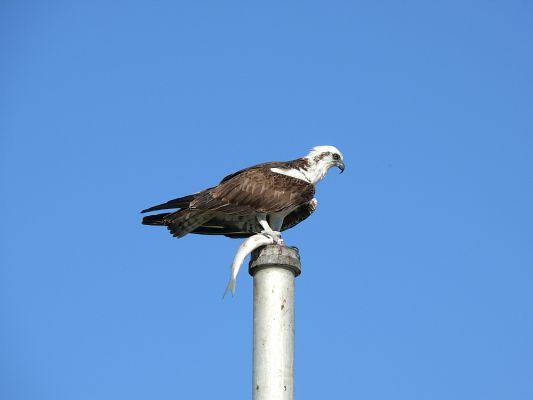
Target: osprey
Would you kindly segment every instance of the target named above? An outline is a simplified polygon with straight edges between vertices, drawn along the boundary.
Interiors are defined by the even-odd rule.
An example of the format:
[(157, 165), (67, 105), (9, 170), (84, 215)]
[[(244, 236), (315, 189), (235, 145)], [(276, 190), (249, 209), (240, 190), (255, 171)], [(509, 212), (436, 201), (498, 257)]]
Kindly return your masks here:
[(284, 162), (268, 162), (243, 169), (225, 177), (217, 186), (209, 188), (194, 194), (182, 197), (145, 209), (141, 213), (170, 209), (179, 209), (174, 212), (167, 212), (144, 217), (142, 223), (146, 225), (155, 225), (166, 226), (174, 237), (181, 238), (189, 233), (209, 235), (222, 235), (232, 238), (244, 238), (259, 233), (272, 238), (278, 243), (281, 238), (280, 232), (293, 227), (311, 215), (316, 208), (317, 202), (314, 197), (316, 184), (323, 179), (330, 167), (338, 167), (342, 173), (345, 167), (342, 153), (334, 146), (316, 146), (306, 157)]
[(163, 210), (177, 210), (143, 217), (142, 223), (146, 225), (166, 226), (174, 237), (180, 238), (190, 233), (208, 235), (222, 235), (232, 238), (250, 238), (241, 245), (235, 257), (232, 267), (232, 276), (227, 290), (234, 292), (236, 275), (245, 257), (256, 248), (268, 244), (283, 244), (281, 232), (293, 227), (311, 215), (316, 209), (317, 201), (314, 197), (316, 184), (323, 179), (331, 167), (338, 167), (342, 173), (345, 168), (343, 154), (333, 146), (318, 146), (313, 148), (307, 156), (286, 162), (267, 162), (243, 169), (227, 176), (216, 186), (145, 209), (142, 213)]

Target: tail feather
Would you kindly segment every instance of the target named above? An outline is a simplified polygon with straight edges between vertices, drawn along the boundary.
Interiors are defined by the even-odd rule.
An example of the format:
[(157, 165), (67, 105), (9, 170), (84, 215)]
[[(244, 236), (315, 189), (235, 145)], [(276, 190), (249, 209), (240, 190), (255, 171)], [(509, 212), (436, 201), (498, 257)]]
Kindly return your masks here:
[(174, 237), (180, 238), (193, 231), (207, 222), (214, 216), (214, 213), (210, 211), (197, 210), (193, 209), (186, 209), (168, 215), (162, 220)]
[(142, 224), (147, 225), (155, 225), (157, 226), (166, 225), (165, 220), (167, 216), (171, 215), (171, 213), (163, 213), (159, 214), (151, 215), (143, 217), (142, 222)]

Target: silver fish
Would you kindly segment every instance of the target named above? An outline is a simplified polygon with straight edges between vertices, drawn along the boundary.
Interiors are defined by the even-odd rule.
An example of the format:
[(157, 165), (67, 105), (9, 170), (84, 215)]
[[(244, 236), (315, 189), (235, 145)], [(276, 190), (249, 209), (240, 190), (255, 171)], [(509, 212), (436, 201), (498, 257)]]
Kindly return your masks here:
[(245, 258), (253, 251), (259, 247), (276, 243), (272, 237), (268, 237), (262, 234), (257, 234), (250, 237), (241, 244), (234, 258), (231, 268), (231, 272), (229, 281), (223, 296), (223, 299), (229, 291), (232, 293), (232, 297), (235, 293), (236, 287), (236, 279), (239, 271), (243, 263)]

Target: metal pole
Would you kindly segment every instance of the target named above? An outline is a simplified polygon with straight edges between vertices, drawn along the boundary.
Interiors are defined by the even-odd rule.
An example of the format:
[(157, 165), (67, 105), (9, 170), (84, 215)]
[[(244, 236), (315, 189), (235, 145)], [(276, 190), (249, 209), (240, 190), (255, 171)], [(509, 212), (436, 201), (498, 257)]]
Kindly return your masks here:
[(294, 396), (294, 279), (301, 273), (299, 252), (297, 248), (274, 245), (268, 245), (253, 251), (249, 267), (249, 273), (254, 277), (253, 338), (253, 400), (293, 400)]

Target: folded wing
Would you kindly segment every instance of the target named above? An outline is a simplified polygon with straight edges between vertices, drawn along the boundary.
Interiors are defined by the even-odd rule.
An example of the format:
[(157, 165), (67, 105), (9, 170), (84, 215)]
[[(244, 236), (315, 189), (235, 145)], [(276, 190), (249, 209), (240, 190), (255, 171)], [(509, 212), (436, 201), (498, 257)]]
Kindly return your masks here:
[(290, 211), (283, 223), (282, 230), (288, 229), (296, 225), (308, 217), (316, 207), (316, 202), (313, 198), (314, 194), (314, 186), (302, 180), (285, 175), (274, 173), (269, 170), (273, 165), (263, 164), (237, 172), (223, 179), (219, 185), (194, 194), (171, 200), (165, 203), (154, 206), (142, 211), (147, 212), (169, 209), (178, 209), (178, 211), (146, 216), (142, 222), (147, 225), (165, 225), (175, 237), (181, 237), (189, 233), (212, 235), (223, 235), (233, 238), (248, 237), (263, 230), (257, 221), (256, 216), (261, 213), (268, 215), (286, 210)]

